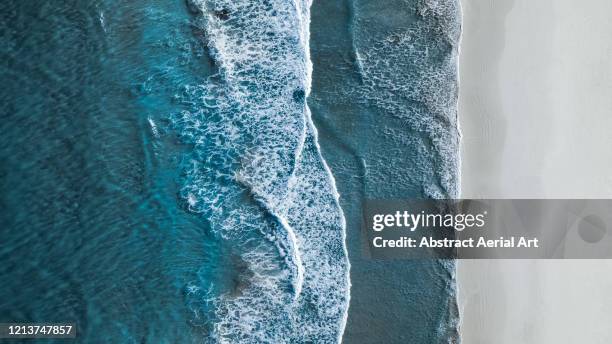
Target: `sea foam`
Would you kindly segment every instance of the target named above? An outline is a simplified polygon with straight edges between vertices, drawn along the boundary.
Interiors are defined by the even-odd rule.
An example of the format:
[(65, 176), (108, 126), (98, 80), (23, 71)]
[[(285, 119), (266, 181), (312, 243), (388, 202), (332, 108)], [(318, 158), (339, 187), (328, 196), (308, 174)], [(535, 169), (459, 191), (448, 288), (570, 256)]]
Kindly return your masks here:
[(240, 263), (231, 288), (216, 288), (207, 281), (198, 281), (188, 287), (195, 317), (205, 314), (212, 331), (206, 337), (213, 342), (242, 343), (339, 342), (345, 325), (349, 299), (349, 265), (345, 243), (345, 224), (334, 182), (317, 144), (317, 134), (305, 99), (310, 92), (311, 64), (308, 53), (310, 1), (192, 0), (189, 6), (199, 14), (195, 24), (201, 29), (217, 72), (201, 84), (185, 86), (179, 101), (196, 105), (193, 111), (184, 111), (172, 117), (172, 124), (180, 137), (190, 148), (183, 158), (183, 177), (180, 195), (187, 209), (205, 219), (218, 239), (231, 244), (228, 253)]
[[(436, 166), (421, 166), (414, 175), (422, 179), (419, 184), (425, 185), (423, 192), (426, 197), (435, 198), (459, 198), (459, 143), (460, 137), (457, 118), (457, 97), (458, 93), (457, 78), (458, 45), (461, 33), (460, 11), (459, 2), (455, 0), (418, 0), (416, 4), (416, 13), (422, 20), (419, 25), (405, 27), (401, 26), (385, 29), (373, 27), (367, 13), (356, 13), (353, 25), (355, 29), (354, 37), (352, 42), (361, 83), (360, 87), (345, 91), (350, 94), (358, 94), (364, 105), (375, 106), (386, 115), (398, 119), (405, 126), (402, 131), (411, 130), (414, 138), (423, 137), (425, 141), (432, 144), (434, 156), (428, 157), (422, 161), (437, 161)], [(397, 133), (388, 132), (388, 136), (403, 136)], [(429, 150), (424, 148), (422, 154)]]

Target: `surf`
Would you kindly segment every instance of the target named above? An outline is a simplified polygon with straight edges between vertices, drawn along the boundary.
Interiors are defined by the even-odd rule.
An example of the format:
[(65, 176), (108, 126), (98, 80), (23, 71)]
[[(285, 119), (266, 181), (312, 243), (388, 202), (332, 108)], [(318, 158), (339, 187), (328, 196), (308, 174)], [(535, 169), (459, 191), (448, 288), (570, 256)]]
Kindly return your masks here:
[(184, 171), (180, 195), (188, 211), (204, 219), (218, 239), (231, 244), (231, 254), (244, 265), (238, 273), (239, 277), (233, 288), (211, 289), (206, 280), (190, 285), (189, 298), (199, 298), (205, 302), (193, 302), (194, 314), (206, 313), (212, 327), (211, 340), (226, 343), (340, 342), (346, 321), (350, 294), (349, 264), (346, 246), (346, 226), (334, 180), (317, 144), (317, 135), (306, 100), (310, 92), (312, 68), (309, 53), (310, 0), (260, 2), (191, 0), (190, 7), (198, 14), (195, 23), (205, 41), (217, 72), (198, 85), (186, 85), (178, 101), (194, 105), (192, 110), (175, 114), (170, 120), (180, 139), (190, 147), (182, 158)]

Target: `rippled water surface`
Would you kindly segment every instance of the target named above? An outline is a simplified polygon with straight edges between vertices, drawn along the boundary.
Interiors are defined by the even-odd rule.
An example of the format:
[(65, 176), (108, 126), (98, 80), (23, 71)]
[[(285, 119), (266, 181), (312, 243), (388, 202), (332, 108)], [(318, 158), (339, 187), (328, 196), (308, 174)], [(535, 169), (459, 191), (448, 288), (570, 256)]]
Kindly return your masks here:
[(0, 322), (77, 322), (77, 342), (202, 343), (334, 343), (343, 337), (346, 343), (427, 343), (454, 338), (454, 266), (437, 262), (373, 262), (361, 256), (358, 232), (360, 201), (366, 197), (456, 197), (456, 48), (459, 16), (455, 1), (340, 1), (336, 2), (220, 0), (161, 1), (121, 1), (111, 0), (56, 2), (7, 0), (0, 3), (0, 130)]

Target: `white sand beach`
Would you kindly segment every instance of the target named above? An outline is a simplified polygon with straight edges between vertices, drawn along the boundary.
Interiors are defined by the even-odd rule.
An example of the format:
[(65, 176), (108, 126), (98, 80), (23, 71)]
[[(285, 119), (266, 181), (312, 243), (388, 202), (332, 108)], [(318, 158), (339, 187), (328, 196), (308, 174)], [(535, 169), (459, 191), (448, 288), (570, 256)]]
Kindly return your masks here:
[[(463, 136), (462, 147), (462, 198), (612, 198), (612, 19), (612, 2), (608, 0), (462, 0), (464, 22), (460, 61), (460, 119)], [(463, 343), (539, 343), (612, 343), (612, 260), (585, 261), (567, 260), (488, 260), (471, 261), (465, 260), (458, 263), (459, 305), (462, 312), (461, 334)]]

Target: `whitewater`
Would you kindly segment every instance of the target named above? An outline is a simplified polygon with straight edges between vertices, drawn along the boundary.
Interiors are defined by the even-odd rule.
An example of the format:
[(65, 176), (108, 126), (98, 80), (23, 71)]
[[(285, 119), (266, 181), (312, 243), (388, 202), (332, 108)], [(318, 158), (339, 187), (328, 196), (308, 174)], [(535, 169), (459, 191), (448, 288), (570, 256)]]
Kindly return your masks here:
[(211, 323), (211, 332), (204, 337), (206, 342), (239, 343), (340, 342), (346, 323), (350, 294), (349, 264), (346, 243), (346, 226), (334, 180), (317, 144), (317, 134), (306, 100), (310, 92), (312, 67), (309, 54), (310, 1), (193, 0), (188, 4), (196, 18), (194, 22), (214, 64), (213, 74), (202, 83), (186, 85), (176, 100), (194, 106), (169, 118), (181, 141), (191, 148), (181, 156), (183, 174), (180, 196), (188, 210), (205, 220), (213, 234), (227, 249), (220, 253), (232, 257), (218, 281), (204, 279), (192, 281), (186, 293), (195, 322)]
[(371, 199), (451, 198), (459, 197), (459, 135), (457, 119), (458, 41), (461, 28), (458, 0), (349, 0), (313, 2), (306, 0), (227, 0), (43, 2), (8, 0), (0, 3), (0, 30), (3, 34), (1, 73), (6, 85), (0, 91), (2, 114), (2, 206), (0, 231), (4, 229), (0, 273), (7, 276), (0, 285), (4, 303), (0, 313), (7, 322), (28, 322), (34, 319), (74, 320), (80, 342), (226, 343), (453, 343), (458, 341), (455, 269), (453, 261), (372, 259), (364, 252), (359, 231), (364, 201)]

